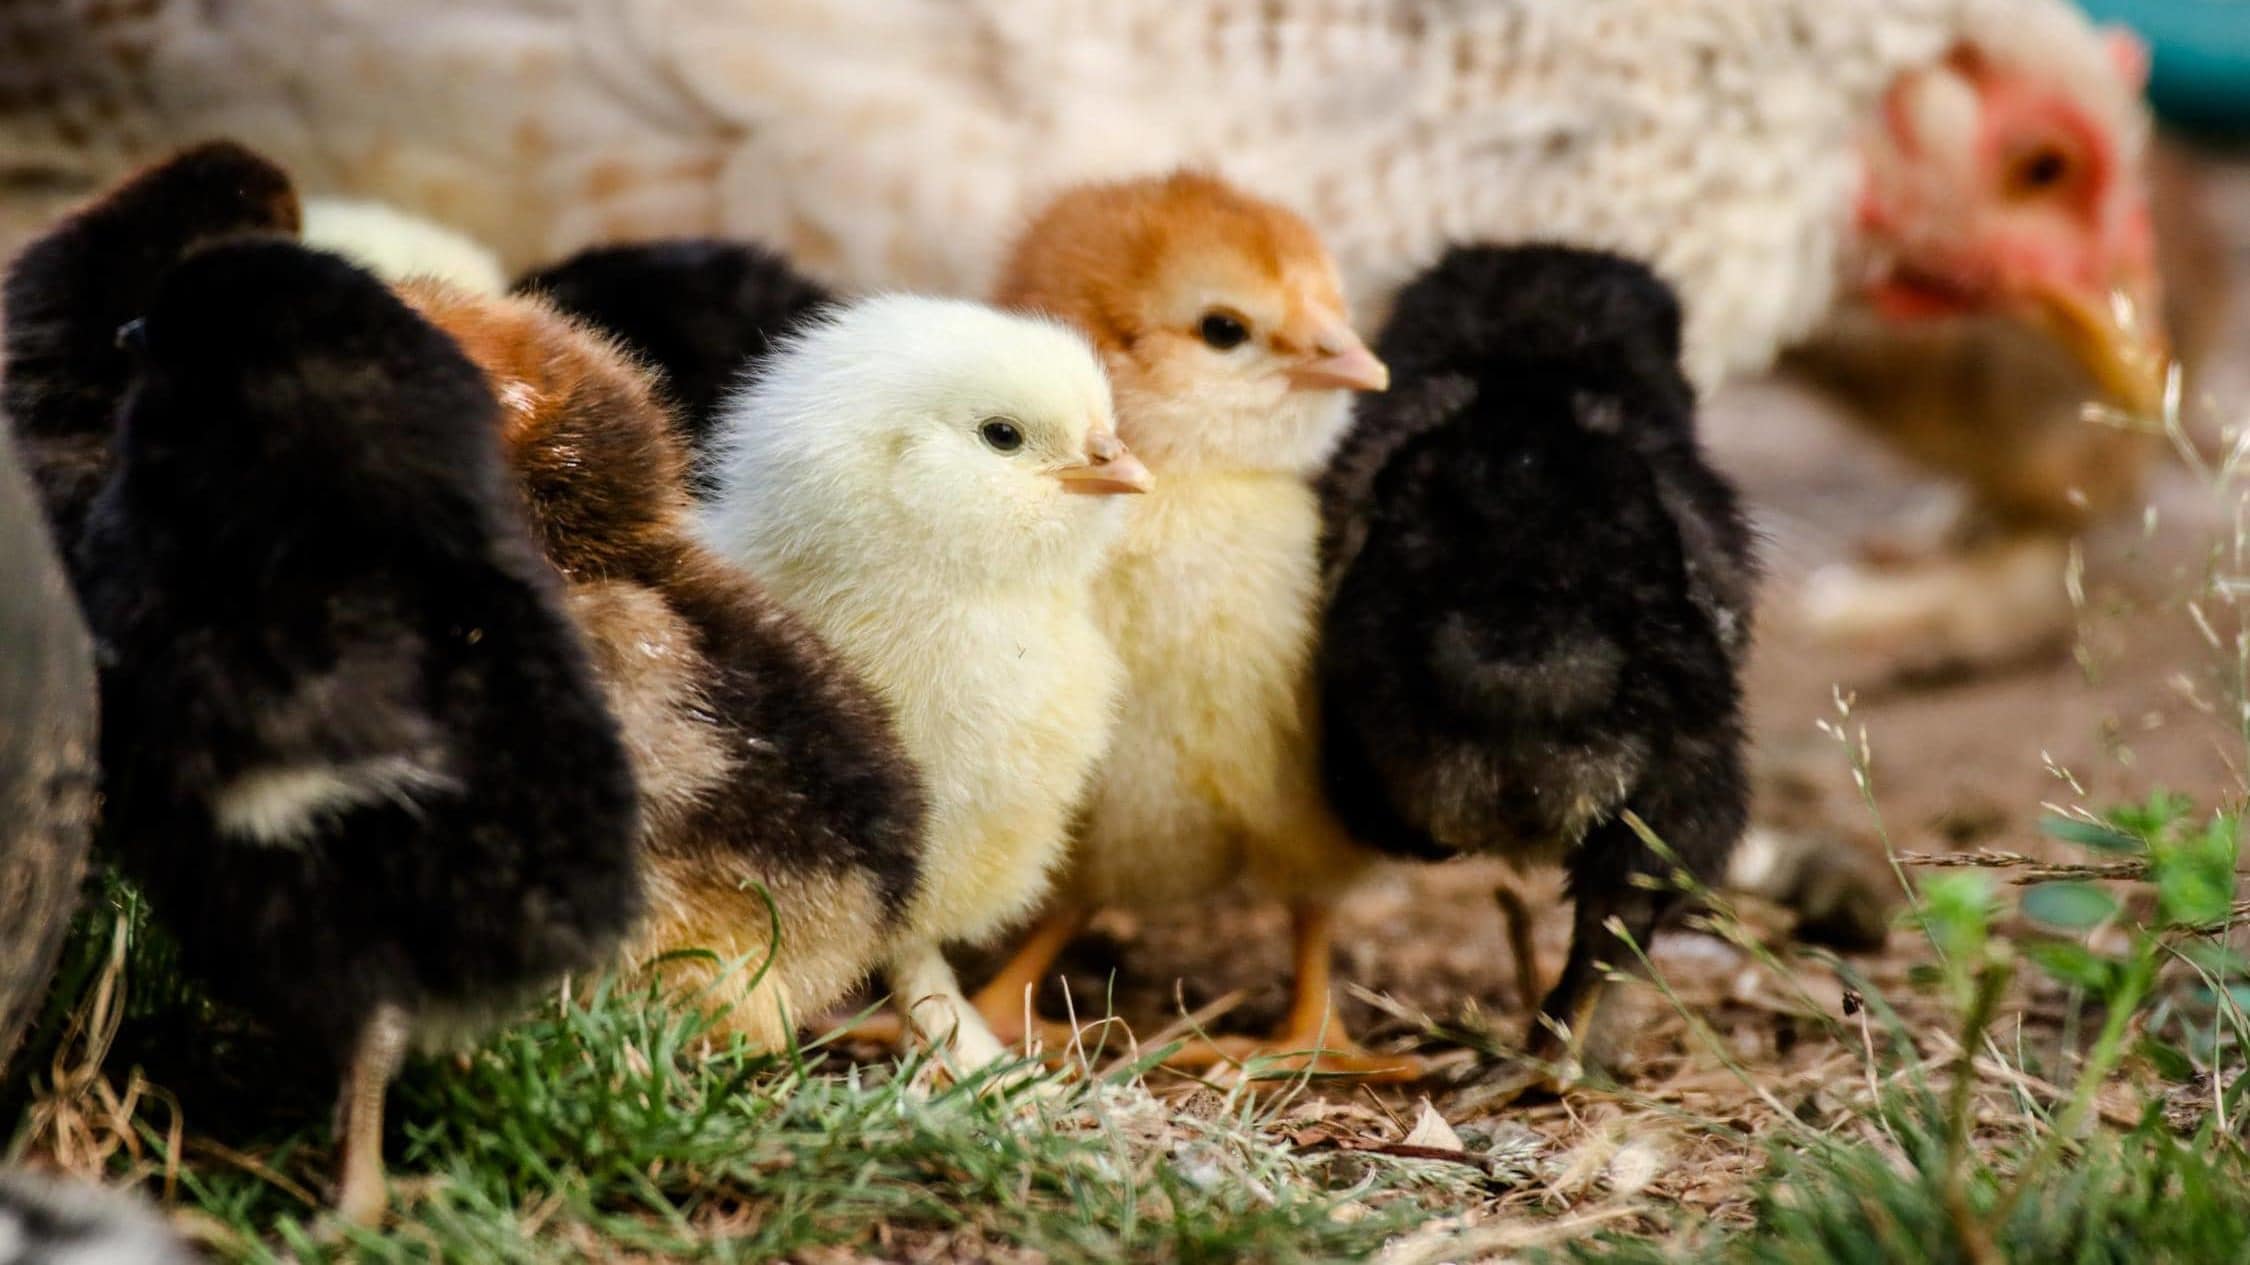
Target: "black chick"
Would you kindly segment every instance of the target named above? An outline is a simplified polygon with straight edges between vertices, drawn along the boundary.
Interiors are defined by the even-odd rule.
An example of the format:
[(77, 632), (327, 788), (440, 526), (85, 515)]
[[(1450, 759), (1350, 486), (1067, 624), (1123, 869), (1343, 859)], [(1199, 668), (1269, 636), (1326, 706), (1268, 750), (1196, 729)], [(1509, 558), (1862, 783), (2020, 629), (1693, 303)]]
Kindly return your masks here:
[[(4, 481), (6, 553), (0, 588), (0, 645), (11, 647), (0, 714), (23, 722), (0, 727), (0, 921), (0, 1061), (38, 1001), (74, 896), (93, 816), (96, 711), (93, 654), (73, 593), (75, 574), (61, 584), (89, 504), (111, 468), (111, 425), (131, 367), (116, 337), (118, 327), (142, 312), (163, 269), (202, 242), (240, 233), (295, 229), (300, 211), (282, 172), (240, 146), (212, 142), (141, 173), (28, 246), (10, 266), (4, 286), (6, 370), (0, 373), (0, 411), (13, 434)], [(38, 497), (37, 507), (19, 497), (18, 457)]]
[(602, 963), (638, 912), (635, 792), (623, 746), (501, 456), (498, 402), (462, 351), (366, 272), (283, 239), (211, 245), (169, 270), (124, 338), (139, 362), (119, 420), (116, 468), (92, 505), (77, 556), (90, 621), (102, 650), (103, 838), (178, 937), (186, 966), (221, 995), (331, 1053), (342, 1070), (340, 1212), (364, 1223), (382, 1212), (381, 1100), (408, 1042), (495, 1017), (562, 973)]
[(0, 411), (8, 414), (65, 556), (73, 548), (88, 504), (108, 473), (113, 415), (131, 366), (115, 335), (120, 326), (142, 314), (164, 269), (203, 243), (245, 233), (298, 231), (300, 206), (287, 175), (259, 155), (230, 142), (211, 142), (184, 151), (139, 173), (28, 245), (10, 266), (4, 287), (6, 369), (0, 376)]
[(158, 1209), (134, 1193), (24, 1170), (0, 1171), (0, 1265), (188, 1265), (196, 1257), (165, 1222)]
[(4, 1070), (23, 1030), (43, 1000), (81, 879), (93, 820), (96, 696), (92, 647), (70, 585), (10, 436), (0, 430), (0, 648), (0, 780), (0, 1072)]
[(1671, 869), (1625, 819), (1637, 815), (1693, 875), (1716, 880), (1746, 826), (1748, 794), (1738, 672), (1745, 652), (1755, 567), (1752, 537), (1732, 487), (1706, 464), (1695, 439), (1693, 390), (1679, 369), (1680, 311), (1673, 293), (1645, 266), (1601, 253), (1535, 246), (1456, 249), (1402, 292), (1378, 352), (1394, 373), (1391, 391), (1368, 399), (1323, 482), (1329, 593), (1320, 658), (1326, 783), (1338, 812), (1359, 838), (1400, 854), (1429, 858), (1471, 853), (1564, 861), (1576, 907), (1571, 953), (1530, 1037), (1535, 1058), (1556, 1059), (1570, 1046), (1600, 1058), (1600, 957), (1614, 917), (1640, 945), (1680, 902)]
[(677, 416), (693, 451), (701, 455), (718, 410), (748, 367), (763, 358), (781, 335), (835, 300), (826, 289), (798, 272), (780, 255), (751, 244), (717, 239), (671, 239), (591, 249), (519, 279), (515, 291), (543, 296), (551, 305), (617, 338), (655, 370), (676, 406)]

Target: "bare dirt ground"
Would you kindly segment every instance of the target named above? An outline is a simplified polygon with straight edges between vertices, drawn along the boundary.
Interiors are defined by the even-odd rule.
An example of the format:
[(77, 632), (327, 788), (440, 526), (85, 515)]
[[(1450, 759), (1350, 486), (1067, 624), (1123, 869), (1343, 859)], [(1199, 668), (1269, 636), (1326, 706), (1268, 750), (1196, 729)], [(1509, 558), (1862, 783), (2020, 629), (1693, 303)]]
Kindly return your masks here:
[[(2243, 781), (2241, 736), (2198, 704), (2218, 655), (2181, 606), (2228, 515), (2176, 464), (2157, 476), (2155, 525), (2129, 520), (2103, 526), (2086, 540), (2086, 600), (2078, 646), (1954, 680), (1900, 682), (1879, 659), (1818, 646), (1794, 621), (1794, 602), (1807, 576), (1935, 496), (1938, 487), (1853, 430), (1833, 405), (1802, 385), (1778, 378), (1732, 388), (1706, 407), (1706, 432), (1722, 464), (1742, 482), (1769, 540), (1769, 582), (1750, 682), (1762, 821), (1820, 846), (1879, 858), (1885, 839), (1898, 851), (1942, 852), (1981, 847), (2041, 851), (2036, 824), (2044, 802), (2101, 806), (2170, 786), (2209, 802)], [(1812, 1014), (1844, 1015), (1844, 988), (1831, 970), (1806, 960), (1785, 979), (1715, 937), (1675, 933), (1659, 944), (1656, 961), (1733, 1061), (1753, 1069), (1754, 1087), (1727, 1070), (1676, 1009), (1650, 1003), (1628, 1096), (1571, 1098), (1510, 1113), (1509, 1127), (1531, 1126), (1557, 1156), (1542, 1198), (1567, 1189), (1571, 1167), (1608, 1172), (1627, 1133), (1648, 1125), (1648, 1107), (1756, 1130), (1760, 1121), (1843, 1092), (1864, 1074), (1859, 1051), (1822, 1033)], [(1337, 954), (1354, 1026), (1380, 1035), (1406, 1032), (1416, 1014), (1515, 1034), (1525, 1010), (1490, 892), (1505, 870), (1486, 862), (1389, 872), (1349, 901)], [(1102, 1010), (1106, 999), (1144, 1036), (1162, 1029), (1185, 1008), (1226, 1007), (1217, 1027), (1256, 1031), (1281, 1014), (1288, 948), (1282, 911), (1235, 900), (1162, 918), (1105, 917), (1064, 959), (1080, 1013)], [(2199, 159), (2233, 273), (2218, 357), (2202, 384), (2232, 419), (2250, 420), (2250, 157)], [(1664, 1144), (1677, 1163), (1657, 1165), (1653, 1193), (1723, 1214), (1741, 1211), (1742, 1176), (1757, 1164), (1752, 1146), (1714, 1143), (1708, 1130), (1684, 1130)], [(62, 192), (32, 189), (0, 193), (0, 252), (8, 252), (66, 201)], [(1526, 879), (1547, 971), (1560, 964), (1569, 924), (1552, 875)], [(1853, 698), (1849, 731), (1867, 731), (1877, 816), (1863, 800), (1844, 746), (1818, 723), (1836, 721), (1839, 691)], [(1905, 931), (1856, 963), (1876, 984), (1904, 992), (1905, 971), (1923, 956), (1916, 937)], [(1323, 1109), (1377, 1118), (1394, 1109), (1334, 1092)], [(1475, 1116), (1456, 1088), (1428, 1088), (1448, 1117)]]

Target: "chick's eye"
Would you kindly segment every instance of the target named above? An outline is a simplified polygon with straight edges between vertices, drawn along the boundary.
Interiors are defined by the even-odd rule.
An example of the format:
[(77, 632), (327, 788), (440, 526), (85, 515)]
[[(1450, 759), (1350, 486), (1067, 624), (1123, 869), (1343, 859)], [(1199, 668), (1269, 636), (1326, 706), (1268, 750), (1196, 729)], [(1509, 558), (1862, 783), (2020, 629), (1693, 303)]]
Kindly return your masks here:
[(1020, 449), (1024, 443), (1021, 431), (1015, 424), (1003, 419), (991, 419), (981, 423), (978, 433), (985, 443), (997, 452), (1011, 453)]
[(1201, 319), (1198, 331), (1202, 339), (1212, 348), (1223, 351), (1231, 349), (1246, 341), (1250, 336), (1246, 323), (1239, 317), (1225, 311), (1213, 311), (1205, 314)]

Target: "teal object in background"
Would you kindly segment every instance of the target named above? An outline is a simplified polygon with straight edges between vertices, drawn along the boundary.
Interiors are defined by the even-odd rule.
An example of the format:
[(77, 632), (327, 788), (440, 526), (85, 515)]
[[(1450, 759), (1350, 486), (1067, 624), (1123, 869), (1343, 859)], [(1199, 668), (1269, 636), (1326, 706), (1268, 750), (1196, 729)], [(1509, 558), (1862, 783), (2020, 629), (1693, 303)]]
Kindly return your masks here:
[(2250, 0), (2078, 0), (2080, 6), (2098, 21), (2125, 23), (2149, 43), (2154, 56), (2149, 96), (2161, 119), (2181, 127), (2250, 138)]

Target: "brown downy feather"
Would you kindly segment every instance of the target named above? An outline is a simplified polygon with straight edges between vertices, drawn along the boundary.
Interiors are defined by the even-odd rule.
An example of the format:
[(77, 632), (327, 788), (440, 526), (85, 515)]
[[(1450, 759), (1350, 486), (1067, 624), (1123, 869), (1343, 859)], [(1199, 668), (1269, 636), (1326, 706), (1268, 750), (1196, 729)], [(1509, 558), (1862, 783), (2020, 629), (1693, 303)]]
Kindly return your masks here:
[(419, 282), (406, 286), (407, 299), (454, 337), (491, 379), (503, 407), (504, 439), (545, 551), (568, 581), (570, 608), (586, 633), (640, 782), (650, 913), (627, 954), (632, 964), (687, 951), (660, 968), (667, 983), (704, 987), (724, 1026), (770, 1048), (787, 1043), (795, 1024), (834, 1004), (871, 969), (915, 877), (922, 800), (915, 776), (876, 700), (812, 632), (772, 601), (752, 579), (704, 550), (692, 533), (686, 454), (645, 373), (609, 341), (531, 298), (495, 299)]

